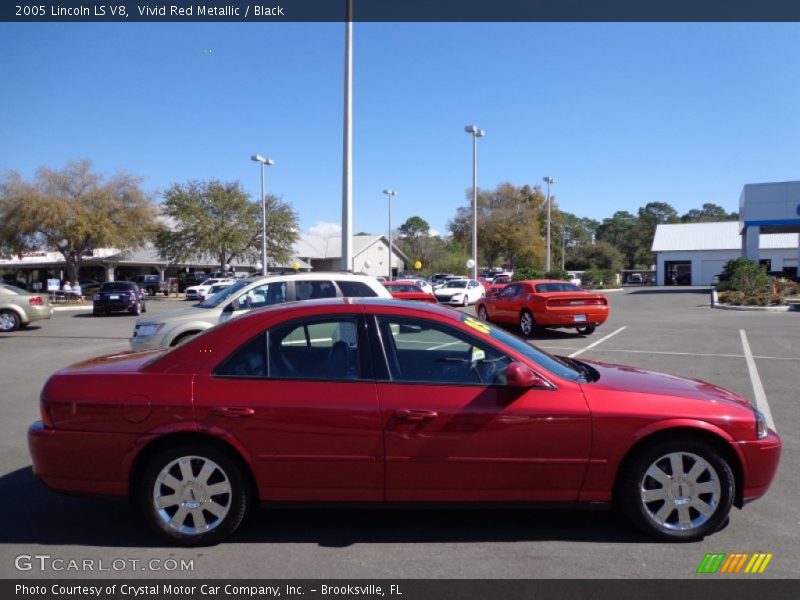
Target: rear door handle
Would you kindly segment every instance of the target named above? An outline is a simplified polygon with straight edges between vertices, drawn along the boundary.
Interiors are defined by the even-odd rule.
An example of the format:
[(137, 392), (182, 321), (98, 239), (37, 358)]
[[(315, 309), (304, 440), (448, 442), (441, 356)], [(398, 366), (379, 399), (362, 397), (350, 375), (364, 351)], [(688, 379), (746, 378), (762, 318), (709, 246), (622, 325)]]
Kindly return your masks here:
[(411, 421), (421, 421), (438, 418), (438, 412), (431, 410), (419, 410), (404, 409), (395, 411), (394, 415), (396, 418)]
[(254, 415), (255, 413), (254, 409), (246, 407), (215, 407), (210, 410), (211, 415), (223, 417), (249, 417)]

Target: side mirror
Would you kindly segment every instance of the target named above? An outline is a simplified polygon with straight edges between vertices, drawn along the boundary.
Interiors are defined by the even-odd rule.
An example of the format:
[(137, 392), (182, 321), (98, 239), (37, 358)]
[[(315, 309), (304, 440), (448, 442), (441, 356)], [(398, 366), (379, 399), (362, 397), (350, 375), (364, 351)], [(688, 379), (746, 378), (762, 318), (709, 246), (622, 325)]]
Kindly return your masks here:
[(532, 369), (520, 362), (513, 362), (508, 367), (506, 373), (506, 384), (508, 387), (517, 388), (550, 387), (548, 383), (536, 374)]

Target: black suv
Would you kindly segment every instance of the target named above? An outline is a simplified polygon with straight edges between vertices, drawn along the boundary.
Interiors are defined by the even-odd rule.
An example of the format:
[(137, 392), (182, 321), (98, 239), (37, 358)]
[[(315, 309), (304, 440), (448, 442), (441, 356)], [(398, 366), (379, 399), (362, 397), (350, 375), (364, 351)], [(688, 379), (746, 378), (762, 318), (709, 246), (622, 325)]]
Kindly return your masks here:
[(146, 311), (145, 295), (136, 283), (125, 281), (104, 282), (93, 296), (93, 315), (97, 316), (114, 312), (127, 311), (134, 315), (138, 315)]

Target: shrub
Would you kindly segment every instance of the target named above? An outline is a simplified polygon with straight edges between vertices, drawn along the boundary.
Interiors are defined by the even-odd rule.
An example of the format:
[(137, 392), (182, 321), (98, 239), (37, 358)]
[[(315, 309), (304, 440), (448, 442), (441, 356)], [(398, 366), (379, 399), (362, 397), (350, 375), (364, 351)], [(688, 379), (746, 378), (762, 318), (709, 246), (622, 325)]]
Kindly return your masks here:
[(567, 281), (571, 279), (570, 275), (565, 269), (556, 268), (544, 273), (544, 276), (546, 279), (561, 280)]
[(532, 267), (522, 267), (514, 270), (512, 281), (518, 281), (540, 279), (545, 279), (545, 273)]
[(741, 292), (732, 290), (728, 291), (718, 293), (718, 298), (719, 302), (725, 304), (729, 304), (737, 306), (743, 304), (745, 299), (745, 295)]
[(597, 288), (601, 289), (614, 288), (618, 287), (617, 280), (617, 274), (615, 270), (607, 269), (588, 269), (581, 274), (581, 278), (582, 286), (586, 288)]
[(737, 258), (727, 262), (724, 269), (726, 273), (730, 273), (730, 289), (743, 292), (747, 296), (756, 296), (768, 292), (770, 283), (770, 279), (765, 267), (760, 266), (757, 262), (744, 258)]

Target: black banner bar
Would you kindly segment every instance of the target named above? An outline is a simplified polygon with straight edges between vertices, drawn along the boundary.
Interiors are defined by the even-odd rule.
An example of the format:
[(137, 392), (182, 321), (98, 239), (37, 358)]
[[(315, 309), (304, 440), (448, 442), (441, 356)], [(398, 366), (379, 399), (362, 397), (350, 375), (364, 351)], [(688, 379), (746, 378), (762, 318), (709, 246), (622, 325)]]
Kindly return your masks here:
[[(354, 7), (354, 21), (367, 22), (745, 22), (800, 21), (800, 2), (793, 0), (352, 0)], [(109, 1), (64, 0), (40, 2), (34, 1), (1, 2), (0, 21), (17, 22), (334, 22), (345, 20), (347, 0), (214, 0), (202, 1), (171, 0)]]
[(0, 596), (6, 600), (27, 598), (33, 600), (132, 600), (299, 600), (376, 600), (389, 598), (395, 600), (443, 600), (458, 599), (539, 600), (568, 599), (658, 600), (723, 598), (727, 600), (750, 600), (754, 598), (768, 598), (772, 600), (793, 600), (800, 595), (798, 580), (766, 580), (761, 578), (735, 579), (712, 576), (683, 580), (460, 580), (288, 580), (284, 579), (264, 580), (100, 580), (85, 579), (81, 580), (3, 580), (0, 584)]

